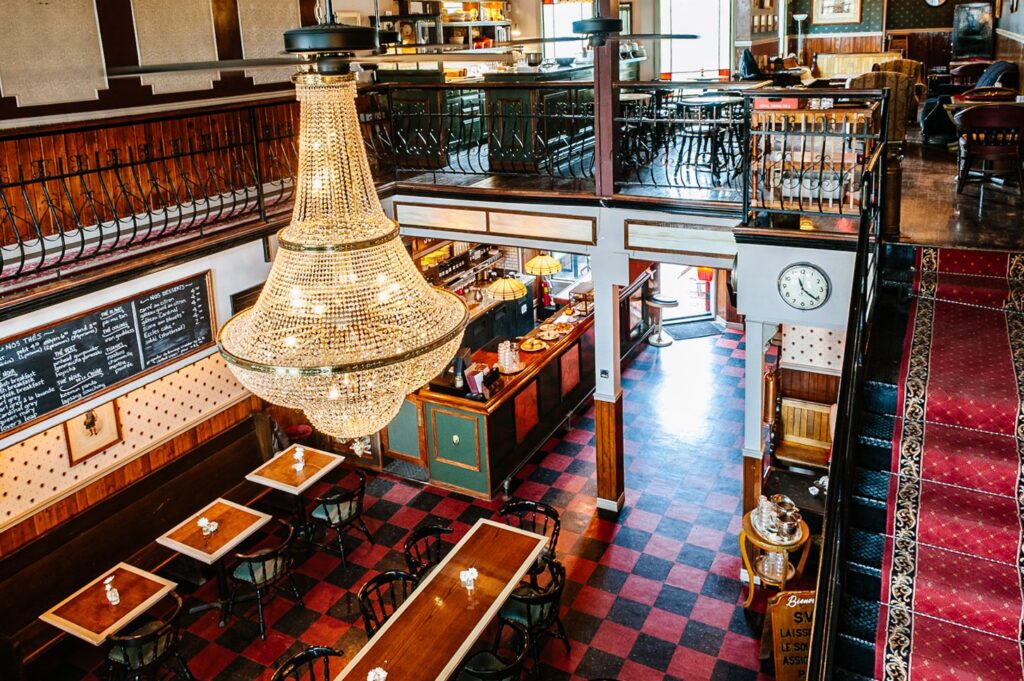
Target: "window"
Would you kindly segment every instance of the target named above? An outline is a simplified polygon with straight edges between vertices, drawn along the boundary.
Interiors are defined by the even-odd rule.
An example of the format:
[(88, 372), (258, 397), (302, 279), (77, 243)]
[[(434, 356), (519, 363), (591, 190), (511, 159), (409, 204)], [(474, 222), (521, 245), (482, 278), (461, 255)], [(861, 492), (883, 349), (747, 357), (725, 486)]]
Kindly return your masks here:
[(558, 252), (552, 252), (551, 255), (562, 262), (562, 272), (552, 276), (552, 279), (559, 281), (574, 281), (582, 279), (589, 279), (591, 271), (589, 256)]
[[(542, 6), (542, 37), (570, 37), (575, 35), (572, 28), (572, 23), (593, 16), (593, 4), (588, 0), (553, 1), (550, 5), (547, 0)], [(574, 57), (579, 55), (582, 49), (582, 42), (569, 41), (557, 43), (546, 43), (543, 48), (545, 58), (566, 57)]]
[(659, 32), (694, 34), (700, 37), (694, 40), (661, 40), (661, 73), (670, 73), (673, 79), (683, 80), (703, 76), (717, 76), (722, 69), (729, 70), (730, 0), (660, 0)]

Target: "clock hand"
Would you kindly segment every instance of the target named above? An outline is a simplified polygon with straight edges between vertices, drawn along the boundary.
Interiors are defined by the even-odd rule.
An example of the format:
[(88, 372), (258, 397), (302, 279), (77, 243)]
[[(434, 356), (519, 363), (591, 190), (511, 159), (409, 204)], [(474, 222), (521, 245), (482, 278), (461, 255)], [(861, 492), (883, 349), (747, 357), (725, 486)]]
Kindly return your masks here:
[(798, 279), (798, 284), (802, 292), (806, 294), (816, 301), (820, 301), (820, 297), (813, 294), (805, 288), (802, 277)]

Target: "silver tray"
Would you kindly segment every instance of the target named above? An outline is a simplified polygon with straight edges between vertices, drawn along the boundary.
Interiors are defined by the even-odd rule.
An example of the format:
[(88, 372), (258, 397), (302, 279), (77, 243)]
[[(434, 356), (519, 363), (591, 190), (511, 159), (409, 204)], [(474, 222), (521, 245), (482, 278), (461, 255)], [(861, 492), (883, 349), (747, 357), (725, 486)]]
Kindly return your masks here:
[(766, 528), (762, 527), (756, 513), (750, 513), (751, 525), (761, 538), (773, 544), (781, 546), (791, 546), (799, 543), (802, 538), (802, 527), (799, 527), (797, 533), (789, 537), (770, 531)]

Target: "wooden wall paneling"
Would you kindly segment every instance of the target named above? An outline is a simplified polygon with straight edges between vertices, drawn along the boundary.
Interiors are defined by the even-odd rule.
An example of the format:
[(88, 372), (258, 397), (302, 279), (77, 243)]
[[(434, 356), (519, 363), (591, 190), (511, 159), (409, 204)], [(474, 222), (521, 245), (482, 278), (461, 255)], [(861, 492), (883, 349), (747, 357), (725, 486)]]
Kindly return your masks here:
[[(1015, 37), (1017, 34), (1009, 35), (1003, 31), (997, 31), (996, 40), (996, 59), (1009, 61), (1017, 64), (1020, 71), (1024, 72), (1024, 38)], [(1021, 79), (1020, 87), (1022, 92), (1024, 92), (1024, 79)]]
[(742, 485), (743, 505), (743, 513), (748, 512), (756, 507), (758, 499), (761, 493), (763, 476), (762, 472), (764, 464), (762, 459), (751, 457), (743, 457), (742, 471), (743, 479)]
[(840, 376), (799, 370), (783, 367), (780, 370), (780, 394), (785, 397), (825, 404), (832, 404), (837, 401), (840, 381)]
[[(865, 53), (882, 51), (885, 37), (879, 32), (877, 35), (854, 35), (832, 34), (821, 35), (811, 34), (804, 34), (804, 53), (802, 63), (806, 65), (813, 65), (814, 55), (822, 53)], [(790, 51), (795, 53), (797, 48), (797, 40), (795, 35), (789, 37)]]
[(915, 31), (907, 33), (908, 48), (907, 53), (908, 58), (923, 62), (926, 70), (938, 66), (948, 66), (951, 58), (951, 30), (932, 30), (928, 31)]
[(148, 452), (62, 499), (38, 511), (14, 525), (0, 532), (0, 556), (8, 554), (92, 506), (101, 502), (127, 486), (137, 481), (249, 418), (252, 413), (260, 408), (262, 403), (258, 398), (249, 397), (228, 407), (165, 443), (159, 445)]

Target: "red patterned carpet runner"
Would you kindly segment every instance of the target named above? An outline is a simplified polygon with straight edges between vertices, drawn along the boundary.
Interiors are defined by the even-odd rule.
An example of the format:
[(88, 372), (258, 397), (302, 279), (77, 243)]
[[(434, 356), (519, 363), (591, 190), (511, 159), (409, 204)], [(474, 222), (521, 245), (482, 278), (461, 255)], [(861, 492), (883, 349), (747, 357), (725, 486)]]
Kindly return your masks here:
[(1020, 293), (1024, 288), (1024, 257), (1018, 254), (940, 249), (919, 250), (915, 292), (903, 354), (894, 441), (875, 677), (895, 681), (958, 679), (1024, 679), (1022, 656), (1022, 538), (1024, 419), (1021, 408), (1024, 385), (1024, 310)]

